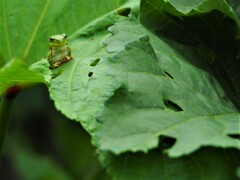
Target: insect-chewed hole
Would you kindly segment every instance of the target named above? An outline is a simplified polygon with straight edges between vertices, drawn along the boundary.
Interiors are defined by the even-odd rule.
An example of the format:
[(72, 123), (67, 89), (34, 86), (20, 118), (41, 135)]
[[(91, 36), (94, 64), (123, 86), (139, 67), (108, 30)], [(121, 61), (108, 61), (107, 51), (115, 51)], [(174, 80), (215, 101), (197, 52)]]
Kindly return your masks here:
[(159, 139), (159, 143), (158, 147), (162, 149), (169, 149), (170, 148), (175, 144), (176, 140), (175, 138), (170, 137), (163, 135), (165, 136), (160, 136)]
[(95, 66), (99, 63), (100, 59), (98, 59), (100, 58), (96, 59), (89, 65), (91, 66)]
[(240, 135), (238, 134), (228, 134), (229, 137), (240, 140)]
[(165, 74), (172, 79), (174, 79), (174, 77), (169, 73), (165, 71), (164, 72)]
[(92, 77), (93, 73), (94, 72), (89, 72), (88, 75), (88, 77)]
[(130, 15), (131, 9), (132, 8), (124, 7), (126, 8), (118, 9), (117, 12), (118, 16), (119, 15), (128, 17), (129, 13)]
[(184, 110), (180, 107), (180, 106), (173, 102), (169, 100), (163, 100), (164, 103), (167, 108), (168, 106), (168, 108), (173, 110), (177, 112), (182, 111)]

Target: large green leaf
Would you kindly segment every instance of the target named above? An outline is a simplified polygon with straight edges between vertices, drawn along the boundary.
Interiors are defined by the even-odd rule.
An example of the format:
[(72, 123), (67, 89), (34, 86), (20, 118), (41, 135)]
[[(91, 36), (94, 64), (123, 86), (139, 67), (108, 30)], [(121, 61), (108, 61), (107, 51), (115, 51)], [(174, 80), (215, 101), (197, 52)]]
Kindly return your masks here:
[[(47, 55), (48, 38), (50, 35), (64, 32), (68, 34), (71, 34), (85, 24), (107, 12), (120, 6), (125, 0), (115, 1), (113, 0), (107, 3), (103, 1), (98, 1), (97, 5), (93, 0), (86, 2), (84, 1), (54, 0), (36, 1), (38, 0), (28, 1), (25, 0), (20, 2), (13, 0), (8, 1), (2, 0), (0, 2), (0, 48), (0, 67), (10, 59), (13, 57), (19, 57), (28, 64), (39, 60), (39, 59)], [(38, 75), (29, 76), (27, 67), (18, 61), (17, 63), (9, 63), (12, 65), (7, 65), (7, 71), (5, 67), (1, 71), (1, 75), (0, 94), (3, 94), (5, 90), (13, 85), (24, 83), (27, 85), (32, 82), (44, 82), (40, 76), (36, 77)], [(51, 78), (49, 75), (49, 70), (40, 67), (39, 64), (43, 63), (44, 68), (47, 62), (41, 61), (38, 65), (34, 65), (32, 69), (45, 76), (45, 81), (49, 82)], [(89, 13), (89, 9), (94, 12)], [(66, 10), (69, 13), (65, 13)]]
[[(120, 86), (120, 83), (116, 81), (114, 77), (110, 76), (107, 71), (109, 64), (108, 58), (109, 56), (102, 42), (108, 35), (106, 28), (123, 19), (128, 18), (112, 12), (107, 15), (100, 18), (92, 22), (75, 33), (70, 39), (71, 48), (74, 56), (74, 60), (67, 63), (56, 70), (62, 69), (62, 73), (51, 81), (50, 92), (51, 97), (54, 101), (57, 108), (64, 114), (71, 119), (74, 119), (81, 122), (85, 129), (91, 132), (97, 127), (96, 117), (103, 110), (105, 101), (111, 97), (116, 89)], [(125, 5), (121, 8), (121, 12), (130, 8), (133, 12), (138, 2), (134, 2)]]
[(0, 3), (0, 51), (4, 52), (3, 56), (5, 61), (6, 62), (13, 57), (19, 57), (29, 64), (37, 61), (47, 54), (48, 38), (50, 35), (64, 33), (71, 34), (82, 26), (104, 14), (120, 6), (126, 0), (108, 0), (107, 2), (104, 0), (91, 0), (87, 1), (83, 0), (41, 0), (43, 1), (35, 0), (24, 0), (20, 1), (16, 0), (1, 0)]
[(194, 48), (184, 46), (163, 38), (159, 38), (148, 31), (133, 18), (118, 24), (110, 28), (112, 35), (104, 41), (107, 46), (106, 50), (102, 44), (107, 34), (104, 27), (108, 26), (120, 20), (118, 15), (110, 14), (79, 30), (70, 40), (75, 59), (61, 66), (63, 70), (61, 74), (51, 81), (50, 94), (57, 108), (68, 117), (81, 122), (85, 128), (95, 137), (95, 130), (98, 129), (98, 136), (94, 139), (100, 149), (120, 153), (128, 151), (147, 151), (158, 146), (158, 136), (169, 136), (177, 140), (174, 146), (168, 151), (170, 155), (175, 157), (190, 153), (203, 146), (228, 147), (240, 147), (240, 141), (229, 136), (230, 135), (239, 133), (238, 126), (240, 115), (235, 107), (227, 97), (205, 61), (201, 59)]
[[(104, 163), (108, 166), (113, 176), (117, 179), (137, 179), (141, 177), (165, 177), (166, 173), (158, 170), (164, 168), (164, 164), (171, 166), (176, 162), (176, 166), (164, 169), (173, 169), (172, 174), (180, 174), (182, 179), (186, 178), (193, 179), (204, 179), (202, 172), (207, 173), (209, 178), (234, 178), (235, 164), (230, 168), (225, 166), (222, 162), (215, 162), (223, 155), (220, 153), (213, 157), (212, 153), (200, 155), (195, 153), (180, 159), (171, 159), (170, 157), (178, 157), (192, 153), (203, 146), (211, 146), (225, 148), (240, 148), (240, 141), (233, 135), (239, 135), (239, 128), (240, 116), (239, 112), (215, 77), (209, 64), (203, 57), (215, 56), (216, 52), (204, 43), (196, 45), (194, 40), (186, 45), (181, 44), (182, 42), (160, 33), (156, 35), (152, 33), (155, 29), (146, 30), (133, 16), (123, 18), (115, 13), (111, 13), (98, 19), (76, 32), (70, 39), (70, 44), (75, 59), (54, 70), (63, 72), (52, 80), (49, 89), (57, 109), (69, 118), (81, 122), (85, 129), (93, 136), (94, 143), (101, 151), (110, 151), (105, 157)], [(162, 155), (162, 149), (155, 149), (164, 143), (162, 136), (174, 139), (173, 145), (166, 150), (170, 156)], [(188, 172), (189, 164), (193, 164), (195, 157), (200, 161), (202, 166), (209, 161), (201, 158), (205, 158), (214, 157), (209, 160), (211, 164), (202, 171), (199, 165), (194, 164), (192, 174)], [(221, 166), (221, 170), (227, 168), (226, 172), (219, 176), (211, 170), (217, 165)], [(121, 11), (129, 12), (129, 7), (135, 15), (134, 8), (137, 2), (124, 6)], [(225, 40), (236, 41), (234, 32), (233, 35), (228, 35)], [(129, 153), (129, 151), (135, 152), (140, 151), (147, 152), (145, 156), (141, 153)], [(106, 27), (116, 24), (108, 29), (112, 35), (106, 33)], [(222, 23), (222, 13), (216, 17)], [(146, 162), (151, 171), (146, 170), (146, 166), (142, 162)], [(218, 41), (222, 41), (221, 36), (217, 36)], [(235, 22), (230, 28), (236, 28)], [(198, 47), (203, 47), (200, 54)], [(148, 12), (152, 13), (153, 5)], [(223, 162), (227, 162), (227, 159), (223, 158)], [(230, 15), (230, 19), (236, 18)]]
[[(240, 141), (227, 136), (230, 134), (236, 134), (240, 133), (238, 127), (240, 120), (240, 115), (236, 109), (226, 97), (220, 86), (204, 63), (194, 52), (191, 48), (184, 46), (178, 45), (173, 42), (160, 39), (147, 31), (140, 25), (134, 22), (123, 22), (111, 28), (112, 36), (106, 40), (108, 50), (116, 53), (111, 60), (112, 64), (108, 70), (112, 76), (116, 76), (123, 85), (108, 102), (104, 113), (101, 115), (102, 123), (98, 136), (99, 140), (98, 145), (102, 150), (109, 150), (117, 154), (127, 151), (147, 151), (158, 146), (158, 138), (162, 135), (172, 137), (177, 139), (175, 145), (168, 151), (171, 156), (179, 156), (192, 152), (201, 146), (232, 147), (240, 147)], [(161, 67), (166, 72), (166, 76), (161, 74)], [(149, 35), (150, 43), (146, 40)]]

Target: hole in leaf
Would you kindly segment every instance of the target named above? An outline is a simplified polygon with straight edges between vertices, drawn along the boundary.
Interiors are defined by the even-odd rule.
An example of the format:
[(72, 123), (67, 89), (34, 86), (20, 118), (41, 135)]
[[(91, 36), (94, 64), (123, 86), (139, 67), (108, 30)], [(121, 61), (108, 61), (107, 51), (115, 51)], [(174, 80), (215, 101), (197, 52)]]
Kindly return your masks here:
[(88, 77), (92, 77), (93, 73), (94, 72), (89, 72), (88, 75)]
[(240, 140), (240, 135), (238, 134), (229, 134), (228, 136), (232, 138)]
[(166, 75), (172, 79), (174, 79), (174, 77), (170, 74), (168, 72), (164, 71)]
[(96, 59), (89, 65), (91, 66), (95, 66), (99, 63), (100, 59), (98, 59), (100, 58)]
[(176, 139), (171, 137), (165, 136), (160, 136), (159, 139), (159, 146), (157, 146), (161, 149), (169, 149), (170, 148), (175, 144), (176, 140)]
[(169, 100), (163, 100), (164, 103), (166, 107), (173, 110), (177, 112), (182, 111), (183, 111), (183, 109), (175, 103)]
[(127, 7), (125, 8), (124, 8), (117, 10), (117, 14), (119, 15), (128, 17), (129, 13), (130, 15), (131, 9)]

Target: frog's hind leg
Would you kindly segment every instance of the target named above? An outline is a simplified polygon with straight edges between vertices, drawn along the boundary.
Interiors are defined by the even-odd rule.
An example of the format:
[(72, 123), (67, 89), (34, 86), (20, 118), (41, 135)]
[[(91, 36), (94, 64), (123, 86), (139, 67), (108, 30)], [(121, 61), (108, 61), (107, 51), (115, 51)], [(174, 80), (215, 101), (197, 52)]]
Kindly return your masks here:
[(54, 68), (54, 64), (51, 59), (51, 53), (49, 52), (47, 56), (48, 61), (50, 65), (50, 68), (53, 69)]

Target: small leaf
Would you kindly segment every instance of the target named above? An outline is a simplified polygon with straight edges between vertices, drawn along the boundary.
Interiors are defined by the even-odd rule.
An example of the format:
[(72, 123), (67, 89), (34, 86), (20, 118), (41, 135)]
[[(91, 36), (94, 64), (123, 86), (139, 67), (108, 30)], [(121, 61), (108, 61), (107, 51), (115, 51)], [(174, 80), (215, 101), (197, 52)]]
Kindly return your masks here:
[(18, 59), (14, 59), (8, 63), (3, 67), (0, 70), (0, 95), (2, 95), (6, 93), (6, 90), (12, 86), (16, 85), (20, 85), (21, 89), (22, 88), (26, 85), (28, 85), (28, 86), (32, 83), (43, 83), (45, 82), (43, 78), (38, 74), (32, 71), (30, 71), (26, 65), (22, 63), (22, 61)]

